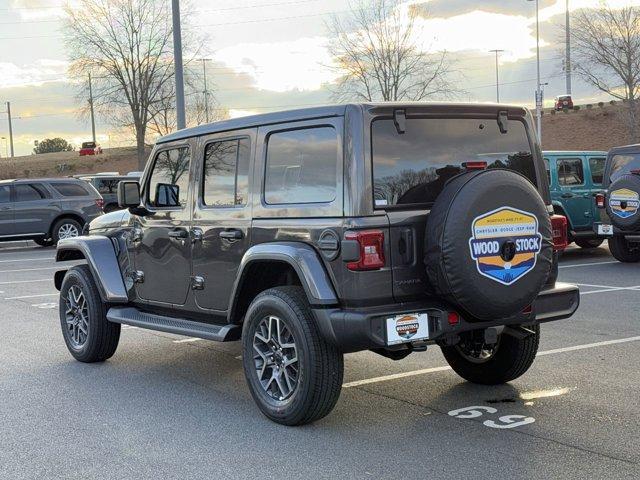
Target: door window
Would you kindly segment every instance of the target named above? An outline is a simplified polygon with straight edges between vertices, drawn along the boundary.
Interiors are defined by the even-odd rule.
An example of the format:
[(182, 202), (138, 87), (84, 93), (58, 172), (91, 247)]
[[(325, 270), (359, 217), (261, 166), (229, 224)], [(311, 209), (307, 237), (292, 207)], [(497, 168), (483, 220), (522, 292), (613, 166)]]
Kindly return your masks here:
[(0, 203), (9, 203), (10, 201), (10, 187), (8, 186), (0, 186)]
[(604, 175), (605, 159), (604, 157), (596, 157), (592, 158), (589, 158), (589, 164), (591, 173), (592, 183), (598, 185), (602, 184)]
[(584, 184), (584, 174), (582, 160), (579, 158), (572, 158), (570, 159), (565, 159), (558, 161), (558, 181), (561, 186), (576, 186)]
[(292, 204), (332, 202), (336, 197), (337, 177), (338, 141), (337, 131), (332, 127), (328, 126), (273, 133), (268, 137), (265, 184), (265, 200), (267, 204)]
[(16, 200), (17, 202), (39, 200), (47, 198), (48, 196), (43, 186), (39, 184), (18, 184), (13, 188), (15, 188)]
[(250, 141), (248, 137), (239, 139), (227, 140), (210, 143), (206, 146), (203, 179), (203, 201), (205, 205), (216, 207), (230, 207), (246, 205), (248, 193), (248, 174), (250, 155)]
[(156, 157), (148, 186), (147, 200), (150, 206), (161, 208), (181, 208), (186, 206), (189, 182), (190, 152), (188, 146), (160, 151)]

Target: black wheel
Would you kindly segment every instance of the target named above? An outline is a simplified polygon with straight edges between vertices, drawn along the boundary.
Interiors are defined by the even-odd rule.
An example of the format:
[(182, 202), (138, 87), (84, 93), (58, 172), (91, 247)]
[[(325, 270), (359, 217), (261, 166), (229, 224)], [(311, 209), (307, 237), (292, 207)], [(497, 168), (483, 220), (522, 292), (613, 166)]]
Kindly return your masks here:
[(68, 218), (64, 218), (57, 221), (54, 226), (51, 233), (53, 242), (55, 245), (60, 240), (68, 238), (72, 238), (80, 236), (82, 231), (82, 227), (80, 223), (74, 219)]
[(585, 249), (596, 248), (600, 246), (603, 242), (605, 240), (601, 239), (575, 239), (575, 243), (580, 247)]
[(70, 269), (66, 274), (61, 286), (59, 312), (62, 331), (65, 342), (72, 356), (77, 360), (88, 363), (104, 361), (114, 354), (118, 345), (121, 328), (120, 324), (109, 322), (106, 318), (106, 306), (101, 299), (91, 272), (87, 265), (78, 265)]
[(44, 247), (48, 247), (53, 245), (54, 244), (53, 239), (47, 238), (37, 238), (32, 240), (40, 246)]
[(480, 384), (491, 385), (506, 383), (523, 375), (530, 367), (535, 359), (539, 343), (539, 326), (527, 327), (535, 332), (522, 339), (506, 334), (499, 335), (496, 345), (484, 345), (484, 331), (474, 331), (464, 334), (459, 344), (441, 348), (445, 358), (454, 371), (463, 378), (471, 382)]
[(334, 407), (340, 395), (343, 377), (343, 355), (323, 338), (318, 331), (304, 291), (299, 287), (278, 287), (264, 291), (253, 300), (246, 315), (242, 334), (244, 371), (252, 395), (260, 410), (270, 419), (283, 425), (300, 425), (313, 422), (327, 415)]
[(624, 236), (619, 235), (615, 235), (607, 240), (611, 254), (620, 262), (631, 263), (640, 262), (640, 245), (637, 244), (632, 248), (631, 244), (626, 240)]

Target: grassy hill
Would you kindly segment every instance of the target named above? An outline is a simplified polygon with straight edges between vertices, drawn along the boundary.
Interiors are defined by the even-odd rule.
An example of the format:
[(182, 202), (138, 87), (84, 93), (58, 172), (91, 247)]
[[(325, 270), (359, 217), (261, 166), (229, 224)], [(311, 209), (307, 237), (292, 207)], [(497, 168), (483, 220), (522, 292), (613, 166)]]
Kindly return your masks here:
[(12, 159), (0, 159), (0, 179), (68, 176), (78, 174), (114, 171), (125, 173), (138, 170), (135, 147), (105, 149), (103, 155), (79, 157), (78, 152), (67, 152), (53, 153), (16, 157)]

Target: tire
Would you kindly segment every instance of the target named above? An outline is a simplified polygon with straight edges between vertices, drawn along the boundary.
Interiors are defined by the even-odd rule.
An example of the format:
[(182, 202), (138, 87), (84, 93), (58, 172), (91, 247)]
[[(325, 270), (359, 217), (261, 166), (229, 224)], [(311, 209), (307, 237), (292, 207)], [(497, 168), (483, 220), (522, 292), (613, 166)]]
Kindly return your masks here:
[(49, 247), (53, 245), (54, 244), (53, 239), (47, 238), (49, 239), (41, 238), (40, 238), (33, 239), (33, 241), (40, 246), (45, 247)]
[(604, 241), (603, 239), (575, 239), (575, 244), (584, 249), (588, 249), (595, 248), (599, 247)]
[(77, 221), (71, 218), (62, 218), (55, 223), (52, 230), (51, 235), (53, 242), (53, 244), (57, 244), (60, 239), (66, 238), (70, 238), (80, 236), (82, 233), (82, 225)]
[[(259, 294), (252, 302), (245, 317), (242, 336), (244, 373), (251, 393), (262, 413), (274, 422), (290, 426), (307, 424), (322, 418), (331, 412), (339, 398), (343, 377), (343, 354), (322, 337), (315, 324), (314, 318), (303, 289), (299, 287), (288, 286), (269, 289)], [(263, 339), (272, 339), (266, 328), (269, 324), (274, 332), (277, 324), (276, 318), (280, 323), (280, 353), (257, 338), (256, 333)], [(287, 389), (279, 390), (279, 383), (265, 378), (280, 371), (280, 380)], [(271, 358), (272, 366), (264, 366), (265, 358)], [(287, 368), (286, 363), (294, 358), (298, 361)], [(289, 375), (290, 383), (282, 376)], [(281, 346), (293, 344), (295, 348)], [(276, 370), (277, 361), (281, 370)], [(263, 370), (260, 378), (258, 369)]]
[[(540, 331), (538, 325), (528, 328), (536, 332), (522, 339), (506, 334), (501, 334), (495, 351), (491, 357), (479, 363), (473, 362), (463, 353), (460, 344), (455, 346), (441, 347), (444, 357), (455, 372), (469, 382), (487, 385), (495, 385), (505, 383), (520, 377), (530, 368), (536, 356), (539, 344)], [(471, 337), (472, 331), (467, 336)]]
[(615, 235), (608, 239), (609, 248), (611, 253), (616, 260), (626, 263), (635, 263), (640, 261), (640, 246), (632, 249), (623, 235)]
[[(111, 357), (115, 352), (118, 346), (121, 328), (120, 324), (109, 322), (106, 318), (107, 309), (101, 298), (92, 275), (87, 265), (78, 265), (70, 269), (65, 275), (60, 292), (59, 313), (63, 337), (71, 355), (77, 360), (86, 363), (101, 362)], [(83, 295), (86, 307), (83, 311), (86, 321), (84, 325), (86, 332), (83, 339), (80, 331), (71, 322), (78, 324), (77, 318), (70, 318), (73, 313), (69, 312), (70, 302), (69, 297), (78, 298), (78, 291)], [(83, 302), (79, 302), (80, 307)]]

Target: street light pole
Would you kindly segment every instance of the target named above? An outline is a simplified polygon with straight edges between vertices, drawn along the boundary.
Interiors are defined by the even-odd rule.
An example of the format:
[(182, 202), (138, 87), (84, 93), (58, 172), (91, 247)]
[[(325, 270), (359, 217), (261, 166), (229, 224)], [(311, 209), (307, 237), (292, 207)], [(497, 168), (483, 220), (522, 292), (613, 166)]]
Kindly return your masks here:
[(95, 145), (96, 141), (96, 130), (95, 125), (94, 106), (92, 90), (92, 83), (91, 74), (89, 71), (88, 75), (89, 89), (89, 101), (91, 121), (92, 135), (92, 139)]
[(498, 57), (500, 53), (504, 52), (504, 50), (498, 49), (494, 49), (489, 51), (495, 53), (495, 60), (496, 82), (496, 99), (497, 103), (500, 103), (499, 84), (499, 70)]
[(202, 59), (201, 59), (203, 66), (203, 75), (204, 89), (203, 94), (204, 92), (205, 110), (205, 117), (206, 123), (209, 123), (209, 109), (208, 98), (207, 79), (206, 62), (210, 59), (206, 59), (204, 58)]
[(566, 0), (566, 44), (565, 51), (566, 55), (565, 62), (566, 86), (566, 93), (571, 95), (572, 91), (571, 64), (571, 42), (570, 21), (569, 0)]
[(174, 53), (175, 83), (177, 130), (186, 128), (185, 108), (184, 89), (183, 68), (180, 15), (179, 0), (172, 0), (173, 33)]
[(15, 157), (14, 156), (14, 146), (13, 139), (12, 122), (11, 111), (10, 102), (6, 102), (7, 108), (8, 123), (9, 135), (11, 158)]
[[(536, 108), (537, 131), (538, 141), (542, 143), (542, 129), (541, 125), (542, 109), (542, 102), (540, 72), (540, 53), (539, 30), (539, 0), (535, 0), (536, 16), (536, 46), (537, 68), (537, 86), (535, 94)], [(532, 1), (534, 0), (527, 0)]]

